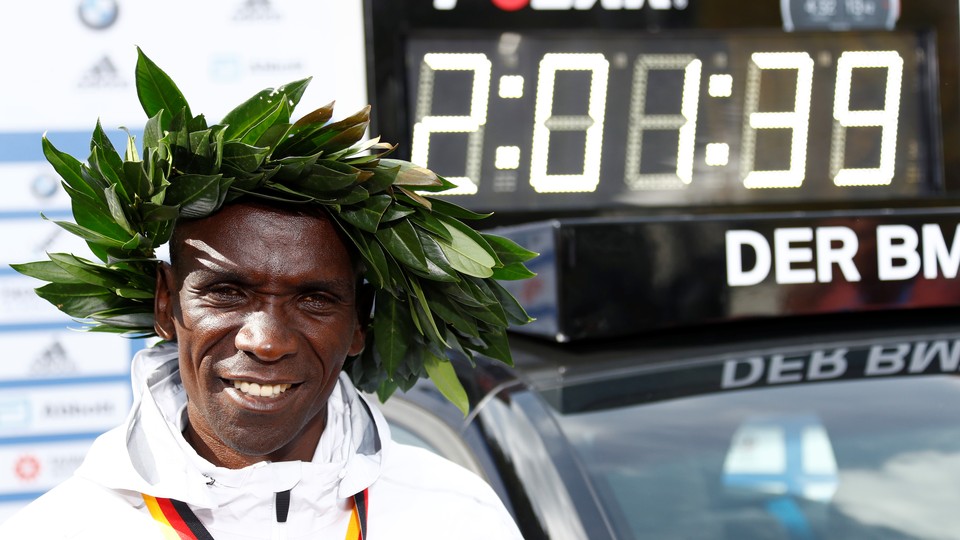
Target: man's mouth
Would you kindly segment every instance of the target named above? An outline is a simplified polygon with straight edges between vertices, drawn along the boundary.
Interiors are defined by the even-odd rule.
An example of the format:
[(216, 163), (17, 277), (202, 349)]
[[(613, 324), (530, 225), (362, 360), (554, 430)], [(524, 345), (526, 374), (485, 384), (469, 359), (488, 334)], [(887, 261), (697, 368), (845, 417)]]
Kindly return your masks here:
[(276, 397), (291, 387), (292, 385), (288, 383), (274, 384), (265, 384), (261, 383), (237, 380), (232, 381), (235, 388), (246, 394), (253, 396), (266, 397)]

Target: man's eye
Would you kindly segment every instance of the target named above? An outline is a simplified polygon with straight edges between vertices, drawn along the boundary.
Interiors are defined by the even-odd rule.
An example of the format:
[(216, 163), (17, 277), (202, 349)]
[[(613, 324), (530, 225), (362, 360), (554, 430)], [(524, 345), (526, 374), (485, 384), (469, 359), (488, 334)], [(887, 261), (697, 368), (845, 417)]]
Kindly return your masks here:
[(219, 286), (208, 289), (208, 296), (209, 296), (215, 299), (224, 300), (234, 300), (238, 299), (243, 295), (236, 288), (227, 286)]
[(328, 295), (318, 293), (314, 294), (308, 294), (301, 297), (301, 301), (306, 307), (315, 309), (329, 306), (332, 302), (331, 298)]

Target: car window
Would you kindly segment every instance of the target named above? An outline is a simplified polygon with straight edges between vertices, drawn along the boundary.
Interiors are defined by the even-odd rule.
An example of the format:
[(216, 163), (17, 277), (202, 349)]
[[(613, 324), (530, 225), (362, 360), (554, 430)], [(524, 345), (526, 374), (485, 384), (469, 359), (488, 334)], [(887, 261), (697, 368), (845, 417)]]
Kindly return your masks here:
[(960, 379), (954, 376), (920, 376), (916, 377), (849, 381), (745, 390), (558, 415), (559, 424), (577, 452), (608, 515), (622, 538), (770, 539), (951, 538), (960, 530), (960, 491), (956, 487), (960, 472), (960, 424), (955, 417), (960, 403)]

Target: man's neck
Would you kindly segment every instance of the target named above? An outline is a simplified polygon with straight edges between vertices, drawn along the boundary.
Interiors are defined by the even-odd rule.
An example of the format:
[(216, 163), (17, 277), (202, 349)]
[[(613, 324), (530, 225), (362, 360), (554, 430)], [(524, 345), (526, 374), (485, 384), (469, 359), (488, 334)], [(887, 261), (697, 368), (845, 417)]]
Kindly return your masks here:
[(188, 405), (187, 423), (182, 435), (200, 456), (215, 466), (233, 469), (240, 469), (261, 462), (303, 461), (307, 462), (312, 461), (326, 424), (326, 412), (319, 414), (302, 430), (297, 438), (286, 445), (266, 454), (249, 454), (225, 444), (216, 434), (196, 427), (204, 425), (190, 420), (190, 409)]

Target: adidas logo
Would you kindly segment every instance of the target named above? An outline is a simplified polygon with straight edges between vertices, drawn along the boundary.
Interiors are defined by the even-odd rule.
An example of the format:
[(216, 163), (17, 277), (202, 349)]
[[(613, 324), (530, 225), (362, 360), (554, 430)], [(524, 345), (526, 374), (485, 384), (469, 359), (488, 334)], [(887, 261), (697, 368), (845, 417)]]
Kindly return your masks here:
[(108, 56), (104, 56), (85, 72), (78, 83), (78, 87), (83, 88), (117, 88), (126, 87), (127, 83), (120, 74), (112, 61)]
[(270, 0), (245, 0), (239, 8), (234, 13), (233, 20), (238, 21), (256, 21), (277, 20), (282, 19), (280, 15), (273, 7)]
[(55, 340), (49, 347), (42, 351), (40, 355), (33, 360), (30, 365), (30, 371), (31, 375), (59, 375), (67, 373), (72, 373), (77, 371), (77, 367), (74, 361), (70, 359), (65, 349), (60, 342)]

